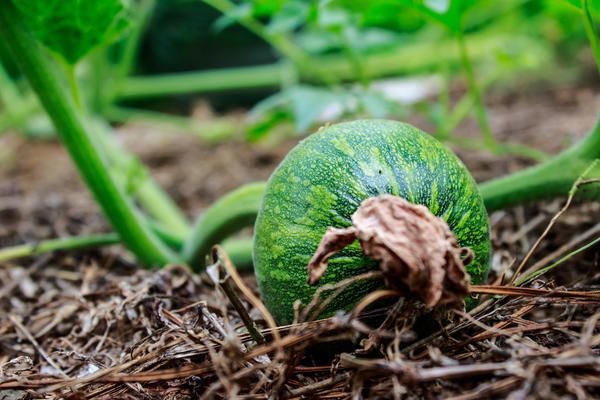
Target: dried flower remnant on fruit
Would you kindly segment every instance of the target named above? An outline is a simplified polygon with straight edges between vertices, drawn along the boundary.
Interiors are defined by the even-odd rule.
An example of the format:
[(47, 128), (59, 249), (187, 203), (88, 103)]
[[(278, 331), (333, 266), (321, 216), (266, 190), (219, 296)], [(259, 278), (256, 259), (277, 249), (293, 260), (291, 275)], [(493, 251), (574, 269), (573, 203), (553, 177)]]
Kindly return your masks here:
[(365, 200), (352, 216), (353, 227), (339, 229), (330, 227), (323, 237), (318, 248), (308, 266), (308, 284), (316, 284), (326, 271), (329, 258), (358, 239), (364, 254), (378, 261), (388, 287), (414, 295), (422, 301), (430, 308), (442, 305), (460, 307), (464, 304), (463, 299), (468, 293), (470, 278), (464, 267), (471, 262), (473, 255), (469, 248), (460, 248), (456, 239), (445, 221), (431, 213), (425, 206), (412, 204), (402, 198), (390, 195), (382, 195)]

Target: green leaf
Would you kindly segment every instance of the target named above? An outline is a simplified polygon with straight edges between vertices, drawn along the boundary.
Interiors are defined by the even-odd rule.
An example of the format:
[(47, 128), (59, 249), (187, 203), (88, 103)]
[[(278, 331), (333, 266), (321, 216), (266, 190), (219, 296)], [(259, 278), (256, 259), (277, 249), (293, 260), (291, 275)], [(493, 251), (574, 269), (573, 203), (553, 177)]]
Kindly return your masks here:
[(443, 25), (452, 32), (457, 32), (461, 30), (462, 0), (425, 0), (420, 5), (418, 1), (412, 1), (420, 8), (422, 12), (432, 19)]
[(345, 109), (348, 96), (344, 91), (338, 92), (323, 88), (306, 85), (295, 85), (262, 101), (254, 107), (251, 113), (254, 122), (252, 132), (249, 136), (254, 139), (264, 136), (277, 125), (283, 122), (293, 122), (296, 132), (304, 132), (323, 117), (325, 111), (341, 112)]
[(23, 20), (39, 41), (73, 65), (94, 48), (114, 40), (128, 25), (128, 20), (122, 0), (95, 0), (91, 1), (79, 0), (13, 0), (14, 5), (19, 11)]
[(291, 32), (300, 27), (305, 23), (309, 13), (309, 5), (303, 1), (296, 0), (294, 1), (288, 1), (284, 3), (281, 9), (273, 18), (269, 24), (268, 27), (269, 32), (274, 33), (287, 32)]
[[(582, 1), (580, 0), (564, 0), (564, 1), (572, 6), (577, 8), (581, 10), (582, 8)], [(591, 9), (596, 10), (596, 11), (600, 9), (600, 1), (598, 0), (588, 0)]]
[(214, 22), (213, 29), (217, 33), (222, 31), (240, 21), (253, 15), (253, 8), (251, 4), (247, 3), (242, 3), (234, 8), (230, 11), (223, 15)]
[(299, 85), (289, 90), (288, 94), (291, 101), (296, 127), (299, 132), (304, 131), (317, 121), (327, 107), (338, 102), (339, 97), (329, 90), (305, 85)]
[(450, 0), (425, 0), (424, 5), (428, 8), (433, 11), (441, 14), (445, 13), (449, 10), (450, 6)]
[(369, 117), (380, 118), (384, 118), (392, 116), (397, 117), (401, 116), (403, 112), (402, 106), (397, 102), (389, 100), (382, 94), (370, 91), (363, 91), (356, 94), (356, 97), (361, 106), (368, 115)]

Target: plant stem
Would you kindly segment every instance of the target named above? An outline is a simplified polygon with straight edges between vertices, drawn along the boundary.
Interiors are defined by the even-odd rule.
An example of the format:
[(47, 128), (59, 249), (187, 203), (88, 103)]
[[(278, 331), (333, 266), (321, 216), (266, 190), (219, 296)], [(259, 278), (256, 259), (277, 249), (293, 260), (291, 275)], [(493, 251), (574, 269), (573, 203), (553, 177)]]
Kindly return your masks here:
[[(535, 161), (540, 162), (546, 161), (550, 159), (550, 157), (547, 153), (518, 143), (498, 143), (498, 152), (501, 154), (513, 154), (528, 158)], [(446, 143), (451, 143), (466, 149), (479, 150), (490, 150), (481, 140), (456, 136), (452, 135), (443, 140)]]
[(222, 245), (233, 264), (235, 265), (237, 270), (244, 271), (253, 271), (253, 261), (252, 257), (253, 241), (252, 239), (232, 239), (234, 238), (223, 241)]
[(464, 72), (468, 82), (470, 92), (475, 104), (475, 110), (483, 140), (487, 147), (495, 153), (498, 149), (498, 145), (493, 135), (489, 122), (486, 110), (482, 100), (481, 94), (475, 77), (472, 64), (467, 49), (462, 30), (459, 30), (456, 36), (458, 44), (461, 61)]
[(145, 29), (149, 21), (155, 6), (156, 0), (142, 0), (137, 3), (135, 10), (136, 14), (137, 14), (133, 23), (125, 40), (125, 44), (119, 61), (117, 67), (115, 79), (123, 79), (131, 73), (135, 66), (136, 58)]
[[(186, 237), (190, 232), (190, 227), (187, 218), (163, 189), (154, 180), (145, 166), (136, 157), (125, 150), (115, 137), (109, 126), (101, 120), (97, 120), (94, 126), (96, 145), (103, 150), (104, 155), (113, 172), (113, 179), (120, 181), (122, 187), (132, 186), (131, 195), (137, 199), (144, 210), (166, 229), (179, 236)], [(136, 171), (137, 182), (130, 186), (123, 177), (128, 175), (132, 170)]]
[(76, 74), (76, 66), (65, 63), (64, 63), (67, 76), (72, 99), (76, 108), (81, 112), (83, 111), (83, 105), (79, 91), (78, 86)]
[[(568, 195), (573, 184), (585, 169), (595, 160), (600, 158), (600, 118), (591, 132), (583, 139), (550, 160), (537, 165), (512, 174), (485, 182), (479, 186), (488, 211), (493, 211), (529, 201)], [(593, 188), (588, 189), (584, 188), (581, 191), (583, 195), (598, 197)], [(596, 166), (589, 172), (589, 177), (600, 177), (600, 167)]]
[[(143, 76), (128, 77), (115, 87), (115, 94), (120, 100), (166, 96), (184, 94), (263, 88), (275, 88), (281, 85), (285, 78), (294, 73), (294, 68), (284, 61), (273, 64), (245, 67)], [(365, 76), (369, 79), (384, 76), (410, 74), (416, 71), (422, 73), (439, 71), (437, 65), (443, 61), (449, 63), (449, 67), (456, 69), (461, 60), (453, 41), (443, 39), (436, 42), (438, 51), (431, 52), (432, 41), (424, 41), (404, 44), (388, 51), (365, 56), (363, 63)], [(524, 52), (529, 51), (538, 52), (539, 44), (524, 36), (495, 36), (472, 34), (469, 38), (470, 53), (476, 58), (482, 58), (493, 49), (509, 46), (516, 52)], [(342, 80), (352, 80), (356, 78), (356, 71), (347, 58), (337, 55), (315, 57), (318, 72), (328, 72)], [(300, 78), (315, 79), (299, 70)]]
[(8, 72), (6, 71), (1, 62), (0, 63), (0, 101), (5, 111), (11, 114), (13, 109), (19, 106), (22, 100), (20, 93), (15, 84), (9, 76)]
[[(443, 80), (442, 87), (438, 96), (438, 102), (442, 110), (442, 123), (440, 123), (434, 133), (434, 137), (441, 141), (442, 141), (449, 137), (451, 130), (448, 123), (450, 116), (456, 114), (456, 110), (451, 112), (450, 100), (451, 92), (451, 80), (450, 67), (447, 62), (445, 62), (440, 64), (440, 69), (439, 73), (442, 77)], [(463, 103), (464, 95), (463, 98), (458, 104)]]
[(0, 135), (10, 129), (18, 129), (24, 126), (28, 119), (35, 113), (40, 112), (40, 106), (36, 98), (28, 97), (23, 100), (22, 104), (17, 108), (13, 106), (10, 110), (6, 109), (4, 113), (0, 115)]
[(600, 72), (600, 44), (597, 35), (592, 16), (590, 9), (590, 0), (581, 0), (581, 4), (583, 15), (583, 19), (584, 27), (594, 55), (596, 65), (599, 72)]
[(17, 14), (11, 1), (0, 1), (0, 36), (10, 49), (22, 72), (26, 76), (54, 124), (58, 133), (76, 165), (81, 175), (114, 228), (118, 233), (125, 245), (146, 265), (155, 266), (177, 261), (178, 257), (152, 233), (143, 217), (112, 178), (104, 161), (93, 143), (93, 139), (86, 130), (83, 120), (60, 84), (60, 77), (38, 43), (21, 25), (22, 20)]
[(266, 88), (277, 86), (282, 80), (286, 68), (290, 68), (289, 64), (283, 63), (277, 63), (261, 66), (243, 67), (222, 69), (211, 71), (187, 72), (146, 76), (130, 77), (124, 80), (116, 89), (116, 95), (122, 99), (141, 98), (146, 98), (158, 96), (186, 94), (190, 93), (234, 90), (241, 89)]
[(30, 257), (49, 252), (60, 250), (69, 250), (90, 247), (103, 246), (116, 244), (120, 242), (119, 236), (115, 233), (109, 233), (107, 234), (101, 234), (85, 236), (63, 238), (46, 240), (31, 244), (26, 244), (0, 249), (0, 262), (4, 262), (23, 257)]
[(182, 257), (192, 268), (198, 270), (204, 268), (204, 259), (209, 252), (212, 246), (242, 228), (253, 224), (264, 194), (266, 184), (261, 182), (246, 185), (225, 195), (205, 211), (199, 219), (183, 248)]
[(163, 130), (174, 130), (181, 132), (189, 133), (197, 136), (201, 139), (210, 142), (217, 142), (232, 138), (243, 128), (243, 123), (237, 121), (233, 118), (220, 117), (205, 121), (197, 121), (191, 118), (152, 111), (114, 106), (109, 108), (102, 114), (112, 122), (127, 123), (131, 122), (151, 125), (154, 127), (159, 127)]
[[(239, 23), (271, 45), (276, 51), (293, 62), (300, 70), (310, 75), (315, 79), (328, 84), (333, 84), (339, 80), (334, 75), (317, 67), (317, 62), (300, 47), (296, 45), (286, 32), (271, 32), (259, 21), (255, 19), (252, 15), (247, 15), (237, 20)], [(232, 13), (237, 5), (228, 0), (202, 0), (207, 4), (227, 15)]]
[[(0, 264), (5, 262), (24, 257), (33, 257), (47, 252), (73, 250), (87, 248), (113, 245), (121, 243), (119, 236), (115, 233), (108, 233), (104, 234), (99, 234), (43, 240), (32, 244), (25, 244), (8, 247), (0, 249)], [(223, 242), (223, 247), (238, 270), (252, 270), (252, 239), (229, 239)], [(183, 244), (181, 238), (170, 237), (173, 247), (180, 248)]]

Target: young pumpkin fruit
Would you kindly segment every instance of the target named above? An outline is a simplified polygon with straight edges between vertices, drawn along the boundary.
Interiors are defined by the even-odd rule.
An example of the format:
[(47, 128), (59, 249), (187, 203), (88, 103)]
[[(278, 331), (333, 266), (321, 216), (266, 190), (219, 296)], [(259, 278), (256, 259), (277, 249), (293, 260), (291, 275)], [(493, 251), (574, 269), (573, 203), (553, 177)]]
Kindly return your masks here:
[[(384, 194), (398, 196), (414, 204), (424, 205), (433, 214), (445, 220), (461, 247), (469, 247), (474, 254), (474, 260), (466, 267), (474, 283), (482, 282), (487, 274), (491, 249), (487, 212), (474, 180), (460, 160), (435, 139), (412, 126), (401, 122), (381, 120), (361, 120), (329, 126), (301, 141), (286, 157), (270, 177), (264, 198), (256, 220), (253, 257), (259, 289), (266, 305), (277, 321), (283, 325), (293, 320), (293, 303), (299, 298), (305, 306), (311, 300), (317, 288), (307, 284), (307, 265), (317, 249), (324, 234), (329, 227), (344, 228), (352, 226), (352, 216), (364, 200)], [(320, 281), (320, 286), (367, 272), (377, 267), (373, 260), (363, 255), (359, 243), (355, 242), (330, 258), (328, 269)], [(365, 295), (381, 286), (382, 281), (358, 281), (349, 286), (329, 305), (322, 317), (341, 309), (348, 310)]]

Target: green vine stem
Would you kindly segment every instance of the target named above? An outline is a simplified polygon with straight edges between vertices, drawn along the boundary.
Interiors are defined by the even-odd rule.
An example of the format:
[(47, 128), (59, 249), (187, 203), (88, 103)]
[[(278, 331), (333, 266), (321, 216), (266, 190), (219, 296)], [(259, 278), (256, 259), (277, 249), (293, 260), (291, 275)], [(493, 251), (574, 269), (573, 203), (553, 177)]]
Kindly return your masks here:
[[(213, 70), (129, 77), (118, 83), (114, 89), (118, 100), (155, 97), (185, 94), (261, 88), (274, 88), (280, 86), (286, 78), (294, 74), (294, 68), (289, 63), (279, 62), (274, 64)], [(443, 39), (436, 43), (436, 52), (431, 51), (432, 42), (425, 39), (412, 43), (408, 43), (388, 51), (364, 56), (363, 72), (368, 79), (386, 76), (408, 75), (414, 73), (436, 72), (441, 61), (448, 62), (453, 70), (457, 70), (461, 60), (451, 39)], [(512, 36), (477, 34), (469, 35), (469, 55), (475, 59), (484, 58), (492, 49), (503, 48), (509, 45), (515, 53), (524, 52), (539, 54), (542, 58), (545, 53), (538, 43), (525, 36)], [(347, 57), (332, 55), (315, 57), (315, 67), (320, 72), (329, 73), (341, 80), (351, 80), (356, 78), (356, 70)], [(310, 81), (314, 77), (299, 70), (301, 77)]]
[[(550, 160), (537, 165), (512, 174), (485, 182), (479, 186), (488, 211), (493, 211), (530, 201), (567, 195), (573, 184), (583, 171), (595, 160), (600, 158), (600, 118), (590, 133), (583, 139)], [(597, 195), (597, 187), (582, 190), (582, 194), (590, 196)], [(589, 172), (589, 177), (600, 177), (600, 167), (596, 166)]]
[[(239, 23), (271, 45), (280, 55), (290, 60), (301, 70), (308, 74), (313, 78), (328, 84), (332, 84), (338, 81), (337, 77), (328, 71), (317, 67), (317, 62), (303, 49), (295, 44), (287, 32), (272, 32), (262, 23), (250, 14), (237, 19), (238, 24)], [(235, 10), (238, 5), (228, 0), (203, 0), (205, 3), (218, 10), (225, 15), (231, 15)]]
[(485, 106), (483, 102), (481, 94), (473, 69), (464, 38), (462, 30), (459, 30), (456, 36), (458, 44), (461, 62), (465, 75), (467, 79), (470, 93), (474, 101), (476, 115), (483, 140), (487, 147), (494, 152), (498, 152), (498, 145), (493, 135)]
[(86, 130), (82, 117), (78, 114), (72, 102), (61, 85), (59, 75), (37, 41), (20, 25), (22, 21), (10, 1), (0, 1), (0, 37), (10, 49), (22, 72), (27, 78), (56, 127), (63, 143), (69, 152), (83, 179), (93, 193), (98, 203), (125, 245), (147, 266), (160, 265), (178, 261), (178, 256), (156, 237), (147, 224), (145, 219), (111, 176), (107, 166), (93, 143), (93, 139)]
[(209, 253), (212, 246), (244, 227), (254, 223), (266, 186), (265, 182), (260, 182), (245, 185), (224, 196), (204, 212), (194, 227), (191, 235), (183, 246), (182, 257), (193, 269), (200, 270), (205, 266), (204, 259)]
[(208, 142), (220, 142), (232, 138), (244, 130), (244, 122), (235, 118), (224, 116), (199, 121), (186, 117), (141, 109), (118, 106), (112, 106), (106, 110), (103, 114), (106, 118), (112, 122), (125, 123), (133, 123), (160, 128), (160, 131), (173, 131), (179, 133), (184, 133), (196, 136), (202, 140)]
[[(116, 170), (112, 178), (123, 186), (132, 188), (130, 195), (138, 201), (142, 209), (164, 228), (179, 236), (186, 237), (190, 232), (190, 226), (185, 216), (169, 196), (152, 177), (146, 167), (138, 158), (127, 151), (116, 138), (110, 127), (105, 121), (98, 119), (93, 123), (95, 144), (102, 152), (112, 171)], [(136, 171), (134, 182), (131, 184), (124, 179), (130, 171)]]
[(69, 250), (112, 245), (120, 242), (119, 236), (113, 232), (106, 234), (101, 234), (85, 236), (58, 238), (46, 240), (31, 244), (24, 244), (0, 249), (0, 263), (9, 261), (23, 257), (30, 257), (49, 252), (60, 250)]
[(600, 72), (600, 45), (594, 24), (590, 7), (590, 0), (581, 0), (581, 4), (583, 15), (584, 28), (592, 49), (598, 71)]
[[(119, 237), (116, 233), (107, 233), (105, 234), (96, 234), (43, 240), (36, 243), (29, 243), (7, 247), (0, 249), (0, 263), (4, 263), (25, 257), (33, 257), (42, 254), (55, 251), (62, 251), (108, 246), (122, 243)], [(253, 244), (251, 239), (229, 239), (223, 242), (223, 247), (238, 270), (252, 270), (252, 246)], [(180, 238), (171, 237), (173, 247), (178, 248), (182, 248), (183, 242)]]

